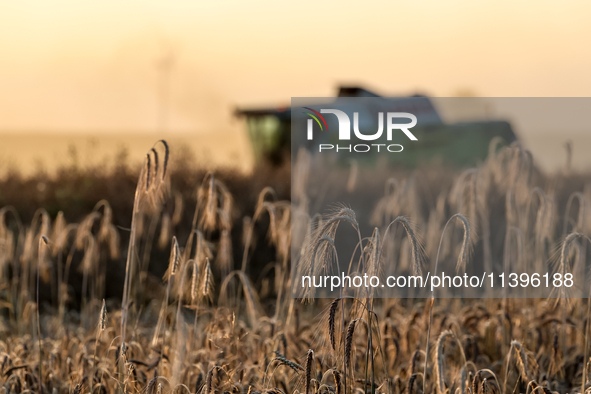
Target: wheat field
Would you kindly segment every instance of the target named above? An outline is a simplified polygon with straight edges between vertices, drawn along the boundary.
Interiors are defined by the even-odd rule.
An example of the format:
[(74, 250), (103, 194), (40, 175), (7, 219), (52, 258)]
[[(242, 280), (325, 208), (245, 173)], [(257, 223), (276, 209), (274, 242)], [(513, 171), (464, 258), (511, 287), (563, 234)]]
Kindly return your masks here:
[[(377, 231), (361, 241), (364, 272), (379, 271), (382, 258), (407, 261), (411, 270), (422, 271), (442, 261), (457, 261), (459, 271), (473, 264), (495, 264), (500, 255), (530, 267), (543, 267), (561, 249), (558, 270), (577, 262), (585, 270), (591, 189), (584, 174), (545, 175), (535, 170), (529, 152), (516, 145), (492, 151), (480, 167), (451, 174), (449, 184), (437, 186), (437, 198), (430, 202), (404, 178), (387, 180), (386, 193), (376, 201), (371, 218), (362, 218), (345, 206), (328, 216), (314, 219), (302, 204), (294, 208), (270, 187), (261, 188), (250, 215), (237, 208), (244, 198), (213, 173), (188, 181), (194, 193), (195, 206), (189, 206), (171, 182), (174, 151), (162, 140), (148, 150), (138, 175), (130, 224), (118, 226), (109, 200), (101, 200), (78, 222), (67, 222), (63, 211), (53, 215), (41, 206), (26, 223), (13, 206), (0, 207), (0, 390), (6, 393), (160, 393), (230, 394), (489, 393), (567, 393), (589, 391), (589, 304), (587, 299), (548, 298), (544, 299), (450, 299), (440, 296), (423, 299), (379, 299), (368, 294), (333, 299), (291, 298), (292, 245), (302, 259), (302, 269), (313, 273), (333, 263), (331, 250), (339, 222), (359, 228), (359, 221), (372, 221)], [(121, 269), (122, 291), (119, 297), (105, 297), (110, 268), (115, 261)], [(398, 235), (409, 247), (388, 248), (383, 229), (395, 220), (404, 227)], [(297, 173), (293, 191), (299, 202), (306, 200), (306, 173)], [(292, 244), (292, 221), (303, 216), (307, 235)], [(162, 279), (152, 275), (154, 263), (167, 266)], [(443, 237), (449, 219), (454, 220), (453, 236)], [(179, 222), (190, 221), (190, 231), (177, 232)], [(508, 242), (511, 233), (520, 241)]]

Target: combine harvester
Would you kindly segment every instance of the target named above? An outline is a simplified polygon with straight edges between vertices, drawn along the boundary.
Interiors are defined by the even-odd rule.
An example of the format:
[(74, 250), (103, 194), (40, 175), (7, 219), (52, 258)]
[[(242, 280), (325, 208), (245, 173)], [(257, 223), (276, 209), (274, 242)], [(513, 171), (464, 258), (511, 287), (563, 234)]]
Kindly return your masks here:
[[(370, 115), (379, 112), (409, 112), (417, 117), (417, 125), (411, 129), (417, 140), (410, 142), (403, 134), (395, 136), (392, 141), (386, 141), (385, 133), (380, 139), (372, 142), (390, 144), (399, 142), (404, 144), (404, 152), (389, 154), (373, 154), (375, 149), (363, 155), (339, 151), (339, 160), (347, 160), (354, 157), (357, 161), (375, 164), (375, 160), (386, 160), (390, 165), (411, 169), (427, 163), (432, 163), (457, 167), (473, 166), (486, 159), (491, 141), (496, 138), (501, 146), (518, 140), (508, 121), (489, 120), (452, 123), (445, 123), (436, 108), (437, 104), (452, 103), (459, 105), (473, 103), (478, 99), (444, 98), (431, 99), (425, 96), (383, 97), (360, 87), (341, 87), (336, 98), (326, 106), (344, 111), (353, 121), (353, 112), (359, 112), (359, 130), (374, 134), (378, 127), (376, 117)], [(278, 108), (236, 110), (236, 116), (245, 117), (256, 163), (268, 163), (278, 166), (289, 160), (292, 152), (291, 141), (292, 110), (288, 107)], [(314, 147), (319, 143), (335, 145), (342, 144), (336, 132), (320, 133), (314, 135)], [(313, 150), (311, 141), (307, 140), (305, 133), (299, 133), (293, 136), (293, 141), (299, 147), (306, 147)], [(330, 131), (339, 129), (335, 117), (331, 115), (325, 117)], [(351, 98), (373, 98), (370, 100), (360, 100), (352, 102)]]

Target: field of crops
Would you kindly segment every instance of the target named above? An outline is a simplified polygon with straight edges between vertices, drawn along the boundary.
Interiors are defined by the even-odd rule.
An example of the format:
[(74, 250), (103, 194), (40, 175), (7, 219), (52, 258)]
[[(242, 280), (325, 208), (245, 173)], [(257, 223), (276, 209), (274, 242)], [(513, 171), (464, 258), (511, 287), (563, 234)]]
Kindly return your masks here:
[[(480, 167), (462, 171), (431, 168), (385, 180), (385, 193), (371, 197), (372, 213), (365, 218), (345, 206), (328, 216), (315, 217), (305, 203), (308, 174), (295, 173), (293, 196), (299, 203), (294, 211), (287, 192), (263, 184), (269, 178), (255, 170), (251, 180), (209, 173), (180, 171), (166, 142), (160, 141), (149, 151), (126, 204), (119, 201), (128, 189), (119, 186), (109, 191), (114, 198), (93, 201), (91, 208), (74, 197), (85, 190), (86, 201), (108, 189), (111, 178), (92, 177), (103, 187), (88, 186), (89, 179), (79, 173), (66, 191), (57, 181), (37, 179), (31, 184), (14, 177), (0, 185), (12, 191), (12, 201), (0, 189), (0, 201), (14, 202), (0, 208), (0, 390), (7, 393), (173, 393), (227, 394), (491, 393), (578, 392), (590, 390), (589, 304), (586, 298), (510, 299), (448, 299), (442, 296), (421, 299), (380, 299), (368, 293), (333, 299), (296, 299), (291, 297), (292, 219), (304, 224), (307, 234), (296, 243), (302, 269), (314, 275), (332, 264), (332, 248), (340, 222), (358, 229), (371, 223), (377, 230), (361, 240), (360, 254), (340, 258), (360, 261), (363, 272), (378, 272), (383, 261), (396, 260), (415, 272), (452, 262), (462, 272), (472, 265), (490, 267), (508, 265), (541, 272), (547, 269), (587, 275), (587, 237), (591, 223), (586, 207), (591, 201), (591, 188), (587, 174), (563, 172), (551, 176), (537, 171), (530, 153), (516, 145), (494, 150)], [(393, 235), (402, 241), (391, 247), (384, 231), (394, 219), (403, 226)], [(18, 199), (18, 189), (31, 194), (27, 205)], [(349, 190), (360, 186), (350, 176)]]

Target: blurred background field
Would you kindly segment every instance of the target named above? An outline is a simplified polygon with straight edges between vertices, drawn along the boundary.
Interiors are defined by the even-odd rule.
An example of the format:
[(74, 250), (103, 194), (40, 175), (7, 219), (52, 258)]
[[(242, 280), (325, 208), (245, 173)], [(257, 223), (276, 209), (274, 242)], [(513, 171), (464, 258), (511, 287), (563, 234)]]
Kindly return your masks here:
[[(129, 165), (138, 166), (145, 156), (145, 149), (157, 139), (164, 137), (169, 141), (171, 148), (204, 169), (231, 168), (243, 174), (251, 174), (256, 164), (245, 123), (236, 118), (234, 127), (228, 130), (208, 133), (204, 132), (169, 132), (165, 133), (149, 132), (133, 132), (111, 133), (89, 132), (79, 133), (39, 132), (20, 131), (16, 132), (0, 131), (0, 177), (10, 172), (17, 172), (24, 176), (29, 176), (39, 172), (53, 176), (59, 168), (75, 165), (81, 168), (100, 166), (110, 167), (118, 160), (125, 159)], [(591, 171), (591, 155), (586, 153), (591, 146), (591, 133), (584, 130), (576, 132), (562, 132), (556, 129), (536, 130), (523, 130), (514, 126), (518, 137), (523, 145), (533, 153), (539, 168), (550, 173), (562, 170), (567, 162), (567, 151), (565, 145), (570, 142), (573, 146), (571, 169), (578, 172)]]
[(154, 141), (164, 136), (169, 142), (172, 149), (191, 158), (195, 165), (205, 168), (229, 167), (236, 168), (241, 172), (251, 170), (253, 162), (249, 142), (245, 130), (195, 134), (187, 133), (157, 133), (153, 132), (133, 133), (69, 133), (35, 132), (0, 132), (0, 175), (9, 172), (19, 172), (26, 177), (40, 171), (53, 175), (59, 167), (76, 165), (82, 168), (100, 166), (110, 167), (123, 156), (130, 165), (139, 166), (144, 157), (146, 148), (152, 145)]

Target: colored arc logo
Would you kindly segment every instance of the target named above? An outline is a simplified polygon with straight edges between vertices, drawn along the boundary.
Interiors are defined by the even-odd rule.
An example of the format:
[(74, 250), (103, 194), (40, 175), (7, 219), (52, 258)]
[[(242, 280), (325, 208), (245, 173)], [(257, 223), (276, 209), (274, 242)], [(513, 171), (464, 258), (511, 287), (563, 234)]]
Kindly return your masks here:
[[(328, 128), (325, 120), (323, 116), (317, 111), (313, 109), (308, 107), (303, 107), (306, 109), (312, 112), (313, 113), (307, 112), (305, 113), (310, 116), (317, 122), (321, 129), (322, 130), (323, 130), (323, 126), (321, 125), (323, 123), (327, 130), (328, 132)], [(320, 122), (320, 121), (321, 119), (322, 123)]]

